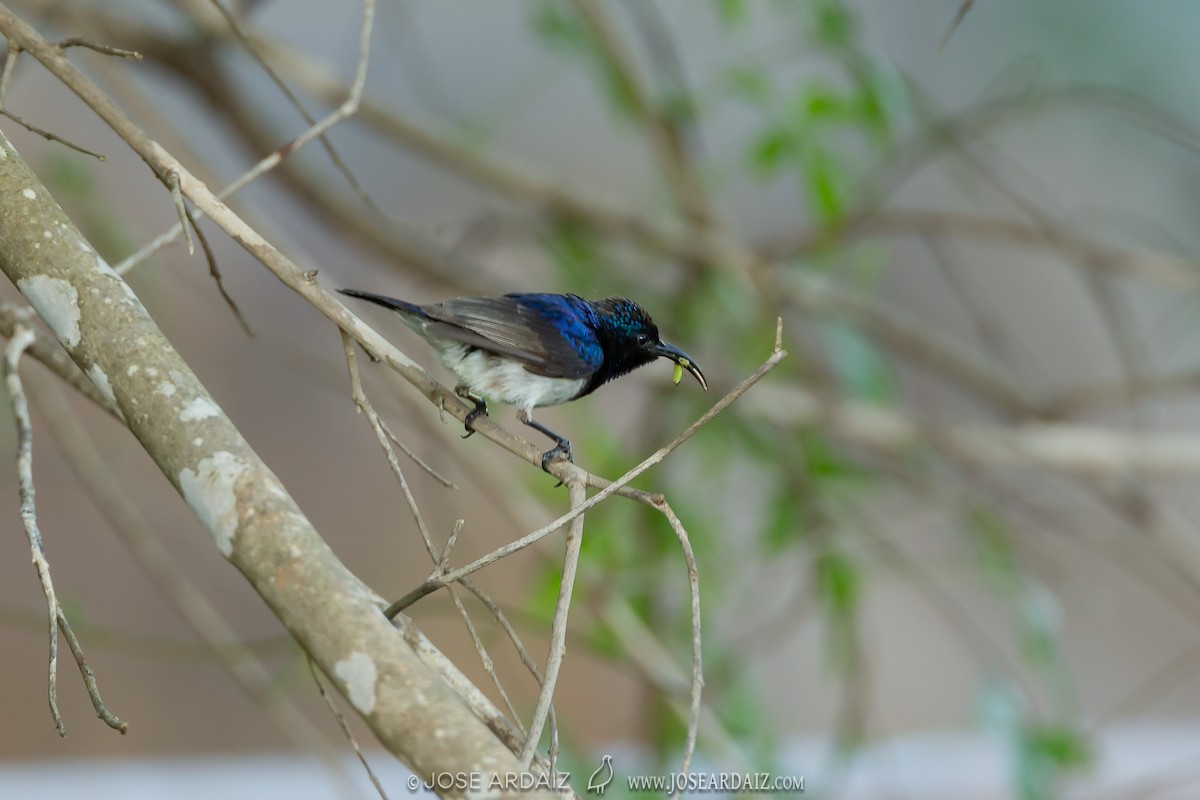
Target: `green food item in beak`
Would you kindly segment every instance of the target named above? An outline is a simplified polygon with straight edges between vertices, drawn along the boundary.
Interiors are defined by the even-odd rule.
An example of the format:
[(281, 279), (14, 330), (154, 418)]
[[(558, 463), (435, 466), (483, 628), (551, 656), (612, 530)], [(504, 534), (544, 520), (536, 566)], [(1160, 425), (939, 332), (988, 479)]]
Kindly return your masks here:
[(681, 382), (684, 366), (683, 362), (677, 362), (674, 364), (673, 383), (677, 385)]

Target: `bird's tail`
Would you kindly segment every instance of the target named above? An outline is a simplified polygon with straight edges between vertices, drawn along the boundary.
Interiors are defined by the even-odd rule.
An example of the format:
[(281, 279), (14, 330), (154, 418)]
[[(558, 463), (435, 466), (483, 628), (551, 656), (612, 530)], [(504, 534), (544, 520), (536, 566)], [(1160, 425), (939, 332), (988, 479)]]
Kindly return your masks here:
[(406, 314), (425, 319), (430, 318), (419, 305), (383, 295), (351, 289), (337, 289), (339, 293), (371, 302), (402, 314)]

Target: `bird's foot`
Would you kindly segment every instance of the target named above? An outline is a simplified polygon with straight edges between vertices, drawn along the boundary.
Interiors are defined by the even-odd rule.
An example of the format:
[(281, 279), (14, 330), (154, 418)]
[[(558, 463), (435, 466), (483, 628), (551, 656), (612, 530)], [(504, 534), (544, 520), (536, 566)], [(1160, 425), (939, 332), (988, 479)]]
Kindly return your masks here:
[(473, 426), (476, 419), (481, 416), (488, 416), (486, 406), (478, 405), (469, 412), (464, 420), (464, 427), (467, 432), (461, 436), (464, 439), (468, 438), (476, 432)]
[[(573, 454), (571, 443), (566, 440), (561, 440), (555, 447), (543, 453), (541, 460), (541, 464), (544, 471), (550, 474), (550, 465), (558, 461), (564, 461), (573, 463)], [(561, 481), (556, 486), (563, 485)]]
[(488, 412), (486, 402), (481, 398), (470, 393), (460, 388), (456, 388), (456, 392), (461, 397), (474, 403), (474, 407), (466, 416), (464, 420), (464, 426), (466, 433), (461, 437), (464, 439), (468, 438), (476, 432), (473, 426), (476, 419), (481, 416), (487, 416)]

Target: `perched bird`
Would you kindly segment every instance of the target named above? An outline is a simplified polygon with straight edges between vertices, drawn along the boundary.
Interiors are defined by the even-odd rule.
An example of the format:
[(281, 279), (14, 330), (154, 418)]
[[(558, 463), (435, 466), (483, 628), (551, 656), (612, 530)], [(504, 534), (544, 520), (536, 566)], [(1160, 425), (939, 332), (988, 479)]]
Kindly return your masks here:
[(591, 302), (573, 294), (521, 293), (501, 296), (460, 298), (423, 306), (373, 293), (344, 289), (340, 293), (369, 301), (392, 310), (434, 348), (443, 365), (458, 377), (455, 393), (475, 404), (465, 420), (466, 438), (472, 434), (474, 420), (488, 412), (485, 398), (515, 406), (519, 421), (556, 441), (556, 446), (542, 455), (543, 470), (556, 458), (572, 459), (571, 442), (532, 419), (532, 408), (561, 404), (588, 395), (602, 385), (662, 356), (676, 362), (676, 383), (683, 368), (690, 372), (705, 390), (708, 386), (700, 367), (683, 351), (662, 341), (650, 315), (634, 301), (616, 296)]

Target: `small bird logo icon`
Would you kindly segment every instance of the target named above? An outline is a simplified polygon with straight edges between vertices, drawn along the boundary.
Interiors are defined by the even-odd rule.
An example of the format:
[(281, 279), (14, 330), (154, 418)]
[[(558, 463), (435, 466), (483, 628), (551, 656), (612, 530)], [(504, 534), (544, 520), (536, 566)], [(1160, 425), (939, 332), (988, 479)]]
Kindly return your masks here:
[(611, 755), (606, 754), (602, 758), (602, 763), (600, 767), (595, 770), (589, 778), (586, 792), (598, 794), (602, 796), (605, 792), (608, 785), (612, 782), (614, 775)]

